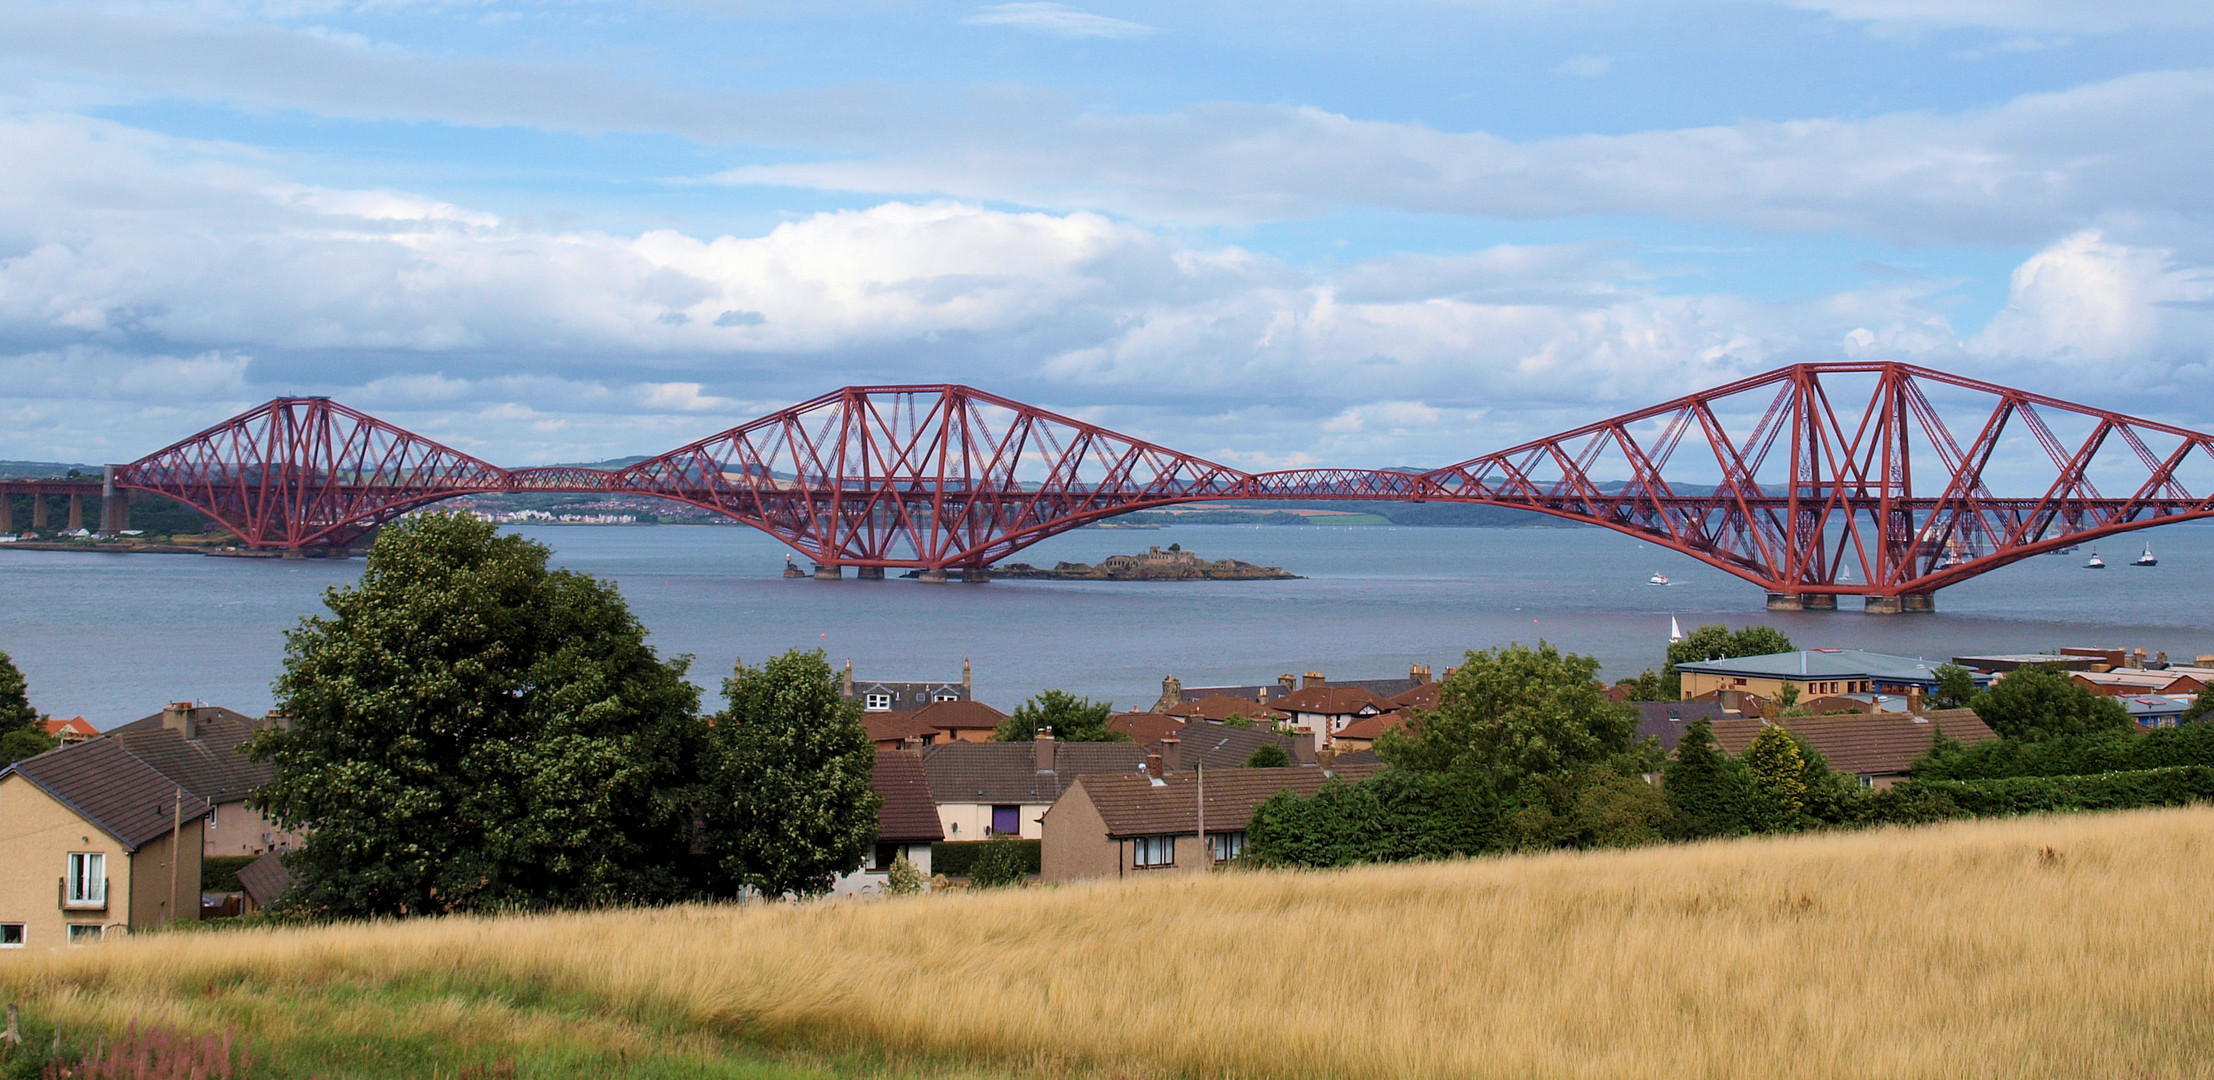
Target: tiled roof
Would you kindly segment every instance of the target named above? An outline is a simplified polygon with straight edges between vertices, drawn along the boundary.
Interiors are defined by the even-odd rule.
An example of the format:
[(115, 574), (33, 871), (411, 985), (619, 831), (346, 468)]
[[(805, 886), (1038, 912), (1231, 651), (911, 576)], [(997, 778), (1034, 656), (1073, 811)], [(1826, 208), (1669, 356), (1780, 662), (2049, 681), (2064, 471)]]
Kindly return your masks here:
[(936, 736), (941, 734), (941, 729), (920, 720), (917, 713), (904, 713), (878, 712), (863, 714), (862, 720), (872, 742), (879, 743), (891, 742), (898, 743), (910, 737)]
[(0, 773), (16, 772), (133, 850), (171, 831), (179, 814), (189, 822), (205, 816), (209, 806), (187, 788), (179, 808), (177, 793), (180, 784), (131, 753), (120, 741), (96, 738), (67, 746), (16, 762)]
[(1391, 704), (1401, 708), (1435, 709), (1439, 704), (1441, 685), (1436, 682), (1426, 682), (1388, 698)]
[(49, 718), (42, 721), (44, 732), (50, 736), (59, 736), (65, 731), (84, 737), (97, 737), (100, 732), (81, 716), (66, 719)]
[[(1944, 710), (1923, 721), (1897, 714), (1788, 717), (1780, 723), (1822, 754), (1832, 770), (1855, 775), (1897, 775), (1906, 773), (1913, 761), (1928, 752), (1933, 741), (1932, 724), (1940, 726), (1948, 736), (1966, 745), (1997, 738), (1994, 732), (1968, 710)], [(1732, 756), (1742, 753), (1764, 725), (1759, 719), (1737, 719), (1713, 723), (1716, 742)]]
[[(1847, 649), (1817, 649), (1757, 656), (1690, 662), (1677, 665), (1679, 671), (1770, 678), (1835, 678), (1866, 677), (1877, 680), (1935, 683), (1934, 668), (1944, 662)], [(1988, 680), (1979, 676), (1979, 682)]]
[(1170, 708), (1170, 715), (1219, 722), (1236, 715), (1252, 719), (1281, 715), (1273, 705), (1265, 706), (1253, 699), (1223, 694), (1213, 694)]
[(1141, 744), (1151, 744), (1159, 742), (1164, 736), (1176, 733), (1186, 726), (1185, 721), (1176, 716), (1162, 713), (1144, 712), (1129, 712), (1112, 715), (1107, 720), (1107, 730), (1127, 736), (1131, 741)]
[(1386, 730), (1405, 730), (1410, 724), (1404, 711), (1395, 711), (1367, 717), (1352, 722), (1332, 734), (1336, 739), (1373, 740), (1380, 738)]
[(1688, 725), (1702, 717), (1714, 721), (1742, 719), (1738, 713), (1726, 713), (1712, 699), (1704, 701), (1667, 702), (1634, 702), (1640, 716), (1636, 737), (1642, 739), (1648, 736), (1657, 737), (1663, 750), (1672, 750)]
[(1221, 724), (1195, 723), (1178, 732), (1180, 740), (1179, 763), (1182, 769), (1193, 769), (1202, 759), (1208, 769), (1241, 767), (1262, 744), (1276, 744), (1288, 754), (1294, 753), (1297, 740), (1293, 736), (1280, 735), (1265, 727), (1239, 728)]
[(976, 743), (955, 741), (926, 748), (923, 759), (933, 797), (939, 803), (1052, 803), (1075, 776), (1094, 773), (1136, 773), (1146, 757), (1145, 748), (1133, 743), (1091, 743), (1057, 742), (1054, 747), (1055, 772), (1041, 772), (1036, 769), (1036, 745), (1029, 742), (994, 742)]
[(934, 702), (911, 714), (917, 721), (928, 724), (940, 730), (995, 730), (1008, 715), (982, 702), (963, 700)]
[[(1123, 837), (1193, 832), (1197, 829), (1199, 781), (1195, 774), (1179, 774), (1158, 785), (1145, 776), (1085, 776), (1078, 781), (1106, 823), (1108, 836)], [(1307, 795), (1334, 779), (1356, 782), (1381, 771), (1381, 766), (1359, 765), (1327, 770), (1313, 766), (1260, 769), (1210, 770), (1205, 775), (1206, 815), (1210, 831), (1242, 830), (1259, 804), (1284, 789)]]
[(273, 765), (252, 762), (242, 750), (263, 723), (227, 708), (200, 706), (194, 712), (195, 739), (187, 740), (176, 730), (164, 726), (161, 712), (118, 727), (105, 734), (162, 773), (182, 784), (188, 791), (213, 804), (238, 800), (273, 778)]
[(886, 841), (935, 841), (943, 839), (940, 822), (920, 753), (894, 750), (876, 752), (871, 788), (883, 799), (879, 814), (879, 839)]
[(1372, 708), (1378, 712), (1390, 711), (1393, 707), (1391, 703), (1368, 690), (1357, 686), (1312, 686), (1289, 694), (1271, 703), (1273, 707), (1286, 712), (1301, 712), (1334, 716), (1343, 715), (1355, 715), (1365, 708)]
[(280, 853), (272, 852), (262, 856), (239, 870), (237, 877), (240, 886), (257, 907), (265, 908), (282, 894), (291, 885), (291, 876), (280, 860)]
[(1388, 699), (1422, 686), (1424, 681), (1410, 676), (1378, 679), (1364, 679), (1334, 680), (1327, 685), (1333, 688), (1353, 688), (1365, 690), (1381, 698)]

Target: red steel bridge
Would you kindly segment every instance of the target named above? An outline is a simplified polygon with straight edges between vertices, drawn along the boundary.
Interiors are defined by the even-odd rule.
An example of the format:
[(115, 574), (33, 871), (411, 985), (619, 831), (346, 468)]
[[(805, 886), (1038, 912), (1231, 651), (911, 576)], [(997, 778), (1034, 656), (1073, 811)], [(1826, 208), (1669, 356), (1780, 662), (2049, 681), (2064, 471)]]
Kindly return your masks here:
[[(770, 533), (813, 561), (817, 577), (882, 578), (886, 569), (915, 569), (924, 580), (987, 580), (989, 566), (1044, 538), (1121, 513), (1204, 501), (1314, 499), (1471, 503), (1524, 510), (1615, 530), (1697, 559), (1764, 588), (1774, 608), (1835, 609), (1839, 595), (1862, 595), (1870, 612), (1932, 610), (1935, 590), (2033, 555), (2155, 525), (2214, 515), (2214, 436), (1906, 364), (1843, 363), (1790, 366), (1427, 472), (1325, 469), (1249, 473), (962, 385), (849, 386), (619, 470), (499, 467), (324, 398), (280, 398), (127, 465), (111, 466), (101, 481), (9, 481), (0, 490), (71, 495), (73, 526), (86, 496), (103, 495), (102, 527), (120, 529), (129, 491), (182, 501), (220, 522), (248, 546), (295, 554), (347, 550), (384, 521), (461, 494), (543, 492), (651, 496), (699, 506)], [(0, 532), (13, 528), (0, 498)]]

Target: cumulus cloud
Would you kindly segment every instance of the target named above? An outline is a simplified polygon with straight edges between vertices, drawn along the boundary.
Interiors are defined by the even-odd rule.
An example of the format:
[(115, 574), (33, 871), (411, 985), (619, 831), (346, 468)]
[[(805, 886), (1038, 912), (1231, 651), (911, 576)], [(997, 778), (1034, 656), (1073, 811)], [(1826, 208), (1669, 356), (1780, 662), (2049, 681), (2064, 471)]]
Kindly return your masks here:
[(1261, 220), (1319, 214), (1350, 206), (1532, 219), (1627, 213), (1791, 231), (1844, 231), (1910, 243), (2037, 243), (2119, 213), (2204, 215), (2214, 208), (2214, 190), (2197, 179), (2214, 170), (2214, 145), (2199, 137), (2200, 119), (2214, 109), (2214, 70), (2137, 74), (2057, 92), (2026, 94), (1996, 107), (1949, 114), (1898, 113), (1853, 120), (1812, 119), (1515, 142), (1482, 132), (1448, 133), (1417, 124), (1362, 120), (1309, 107), (1215, 104), (1162, 115), (1071, 114), (932, 134), (929, 141), (860, 159), (747, 166), (720, 175), (724, 182), (868, 191), (928, 191), (1049, 206), (1088, 206), (1160, 218)]
[(1092, 38), (1125, 39), (1146, 36), (1155, 32), (1154, 28), (1142, 24), (1080, 11), (1059, 3), (1043, 2), (1016, 2), (987, 6), (962, 21), (972, 25), (1009, 27), (1068, 38)]
[(1944, 315), (1943, 283), (1905, 276), (1792, 302), (1671, 293), (1626, 250), (1600, 244), (1518, 245), (1308, 269), (1231, 247), (1195, 246), (1094, 212), (1014, 212), (947, 200), (815, 213), (752, 236), (561, 231), (397, 191), (340, 191), (301, 186), (252, 153), (75, 117), (14, 116), (0, 123), (0, 219), (12, 232), (0, 257), (0, 399), (12, 401), (0, 457), (132, 457), (275, 393), (329, 393), (488, 458), (517, 464), (598, 459), (664, 449), (845, 383), (966, 381), (1229, 462), (1391, 464), (1447, 461), (1792, 361), (1863, 357), (1917, 359), (1971, 370), (2020, 372), (2025, 360), (2060, 373), (2030, 386), (2073, 391), (2068, 363), (2158, 349), (2203, 364), (2209, 276), (2181, 256), (2086, 232), (2054, 245), (2022, 266), (2011, 307), (1966, 349)]

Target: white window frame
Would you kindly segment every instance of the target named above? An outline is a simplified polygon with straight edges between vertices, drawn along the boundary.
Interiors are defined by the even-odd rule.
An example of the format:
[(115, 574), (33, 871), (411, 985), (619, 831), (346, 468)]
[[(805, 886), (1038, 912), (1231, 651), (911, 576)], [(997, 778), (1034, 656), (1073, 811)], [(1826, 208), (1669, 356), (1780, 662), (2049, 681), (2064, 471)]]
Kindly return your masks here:
[(1215, 833), (1208, 836), (1209, 851), (1214, 862), (1227, 862), (1242, 856), (1245, 849), (1246, 835), (1242, 829), (1236, 831)]
[(65, 908), (101, 909), (106, 907), (107, 883), (104, 852), (69, 852), (67, 858), (67, 873), (64, 879), (63, 904)]
[[(17, 949), (26, 947), (27, 937), (27, 924), (21, 923), (0, 923), (0, 949)], [(12, 933), (13, 941), (6, 940)]]
[(1141, 869), (1171, 867), (1175, 865), (1176, 836), (1171, 835), (1137, 837), (1133, 839), (1132, 856), (1132, 867)]
[(878, 692), (873, 692), (864, 695), (864, 711), (877, 712), (891, 711), (893, 702), (893, 694)]
[(956, 701), (960, 700), (958, 693), (947, 691), (940, 691), (933, 699), (934, 702), (943, 702)]
[(206, 820), (206, 827), (211, 830), (217, 827), (218, 809), (214, 804), (210, 804)]
[(68, 944), (75, 946), (100, 943), (104, 939), (105, 926), (99, 924), (69, 923), (68, 928)]

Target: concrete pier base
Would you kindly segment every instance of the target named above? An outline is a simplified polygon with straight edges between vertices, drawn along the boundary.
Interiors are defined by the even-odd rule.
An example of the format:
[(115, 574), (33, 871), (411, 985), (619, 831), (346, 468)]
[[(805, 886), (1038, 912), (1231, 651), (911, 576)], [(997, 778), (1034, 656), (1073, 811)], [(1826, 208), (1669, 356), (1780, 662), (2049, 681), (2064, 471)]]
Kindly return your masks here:
[(1868, 614), (1885, 615), (1894, 615), (1902, 612), (1903, 606), (1899, 597), (1870, 595), (1863, 598), (1864, 612)]
[(873, 580), (880, 581), (885, 579), (885, 570), (881, 567), (864, 566), (857, 568), (856, 575), (857, 580)]
[(298, 548), (283, 548), (280, 554), (281, 558), (288, 560), (299, 560), (307, 558), (306, 552)]
[(1813, 594), (1801, 594), (1801, 605), (1803, 610), (1812, 611), (1836, 611), (1839, 603), (1835, 594)]
[(842, 567), (834, 565), (827, 566), (818, 564), (814, 567), (813, 577), (817, 580), (824, 580), (833, 581), (842, 579)]
[(9, 495), (0, 495), (0, 534), (11, 534), (15, 531), (13, 516), (13, 498)]
[(943, 584), (948, 582), (948, 574), (944, 569), (924, 569), (915, 580), (929, 584)]
[(967, 583), (987, 583), (992, 579), (986, 568), (965, 568), (962, 572), (962, 582)]
[(82, 495), (72, 493), (68, 498), (68, 531), (73, 533), (82, 530), (84, 526), (84, 508)]
[(1767, 594), (1766, 606), (1769, 611), (1799, 611), (1804, 609), (1800, 594), (1771, 592)]
[(1905, 594), (1900, 598), (1903, 604), (1903, 613), (1935, 613), (1937, 609), (1934, 594)]
[(48, 501), (46, 496), (41, 494), (33, 494), (32, 499), (32, 516), (31, 525), (34, 530), (45, 530), (48, 525)]

